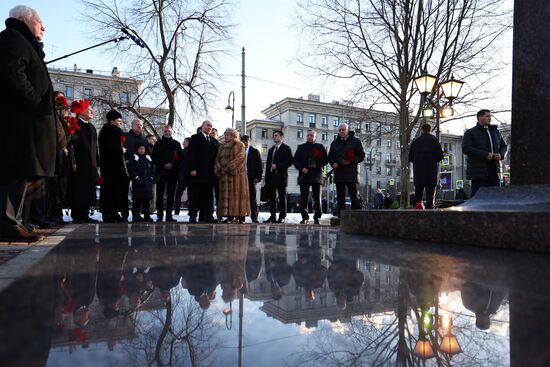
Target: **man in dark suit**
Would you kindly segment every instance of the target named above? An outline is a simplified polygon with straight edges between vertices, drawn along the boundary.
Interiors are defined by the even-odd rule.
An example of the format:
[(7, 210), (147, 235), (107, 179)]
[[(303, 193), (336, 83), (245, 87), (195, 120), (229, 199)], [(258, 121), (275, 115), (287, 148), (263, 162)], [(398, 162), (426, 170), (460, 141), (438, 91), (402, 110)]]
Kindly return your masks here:
[(307, 142), (303, 144), (299, 145), (293, 159), (293, 165), (299, 171), (298, 182), (300, 187), (301, 211), (302, 219), (301, 224), (305, 224), (309, 221), (308, 206), (308, 201), (310, 186), (312, 190), (314, 203), (314, 224), (320, 224), (319, 220), (322, 214), (321, 207), (321, 186), (323, 181), (322, 174), (322, 169), (328, 162), (328, 158), (326, 150), (323, 145), (315, 142), (316, 132), (311, 129), (307, 131)]
[[(288, 169), (292, 164), (292, 152), (289, 146), (283, 143), (284, 135), (282, 131), (274, 131), (273, 136), (274, 146), (269, 149), (266, 164), (265, 182), (270, 206), (270, 217), (263, 223), (284, 223), (286, 215), (287, 197), (286, 189), (288, 182)], [(276, 195), (278, 195), (279, 201), (279, 218), (276, 220)]]
[(434, 202), (434, 194), (438, 179), (438, 164), (443, 158), (443, 151), (439, 142), (436, 137), (431, 134), (431, 124), (423, 124), (421, 127), (422, 134), (411, 143), (409, 154), (409, 162), (413, 163), (413, 171), (415, 190), (415, 195), (414, 204), (420, 204), (425, 190), (426, 196), (425, 209), (432, 209)]
[(190, 223), (197, 223), (197, 214), (199, 222), (214, 222), (213, 213), (213, 195), (214, 185), (216, 181), (214, 173), (214, 165), (219, 146), (219, 142), (211, 137), (212, 123), (206, 119), (201, 126), (201, 130), (191, 137), (189, 143), (189, 151), (188, 155), (189, 159), (189, 199), (189, 209)]
[(262, 162), (260, 153), (257, 149), (250, 145), (250, 139), (248, 135), (242, 135), (241, 140), (245, 146), (246, 168), (249, 186), (249, 193), (251, 213), (251, 218), (253, 223), (258, 223), (258, 207), (256, 197), (256, 184), (261, 181), (262, 175)]

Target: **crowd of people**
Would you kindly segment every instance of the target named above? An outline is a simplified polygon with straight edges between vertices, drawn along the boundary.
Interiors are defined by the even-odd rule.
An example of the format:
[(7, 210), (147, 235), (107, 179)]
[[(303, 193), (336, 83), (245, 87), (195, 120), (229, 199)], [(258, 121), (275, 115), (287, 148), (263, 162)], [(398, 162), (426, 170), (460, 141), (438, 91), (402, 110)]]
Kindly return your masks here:
[[(357, 191), (359, 163), (365, 159), (364, 146), (344, 122), (338, 126), (338, 134), (327, 153), (324, 146), (315, 142), (316, 132), (308, 129), (306, 142), (298, 146), (295, 153), (284, 141), (284, 131), (273, 132), (273, 146), (269, 149), (264, 173), (260, 155), (247, 135), (240, 136), (235, 129), (227, 129), (220, 140), (210, 121), (204, 121), (195, 134), (184, 140), (183, 146), (174, 138), (171, 125), (164, 126), (159, 141), (155, 135), (144, 135), (143, 121), (133, 120), (130, 131), (124, 132), (121, 113), (114, 109), (96, 119), (104, 121), (99, 133), (91, 122), (95, 116), (89, 100), (75, 100), (69, 105), (63, 93), (54, 91), (42, 51), (45, 28), (37, 12), (27, 6), (17, 6), (10, 11), (5, 30), (0, 33), (0, 107), (4, 113), (3, 133), (7, 137), (0, 146), (0, 153), (3, 158), (0, 173), (0, 236), (2, 240), (34, 242), (43, 238), (42, 232), (33, 230), (33, 226), (45, 228), (63, 222), (63, 208), (69, 208), (73, 223), (93, 223), (97, 221), (88, 215), (96, 204), (96, 186), (100, 186), (99, 208), (104, 223), (127, 222), (129, 217), (129, 191), (131, 186), (132, 221), (152, 222), (151, 212), (156, 208), (157, 221), (173, 222), (181, 207), (183, 191), (189, 191), (189, 223), (218, 221), (243, 223), (248, 215), (254, 223), (258, 222), (256, 186), (263, 178), (265, 183), (261, 191), (270, 206), (270, 215), (266, 223), (284, 223), (287, 211), (288, 170), (292, 165), (299, 173), (301, 223), (309, 223), (308, 201), (310, 189), (313, 197), (313, 222), (318, 225), (322, 213), (320, 188), (323, 183), (323, 168), (329, 164), (337, 192), (337, 215), (345, 207), (346, 190), (351, 202), (351, 209), (361, 209), (360, 196)], [(498, 167), (506, 152), (507, 147), (496, 127), (491, 124), (490, 110), (482, 110), (477, 113), (478, 124), (464, 134), (463, 150), (467, 157), (467, 178), (472, 180), (472, 196), (480, 187), (499, 185)], [(441, 144), (430, 133), (432, 128), (427, 124), (422, 127), (422, 134), (411, 145), (409, 159), (414, 168), (415, 206), (422, 206), (424, 191), (426, 208), (433, 208), (433, 193), (438, 179), (437, 168), (442, 156)]]

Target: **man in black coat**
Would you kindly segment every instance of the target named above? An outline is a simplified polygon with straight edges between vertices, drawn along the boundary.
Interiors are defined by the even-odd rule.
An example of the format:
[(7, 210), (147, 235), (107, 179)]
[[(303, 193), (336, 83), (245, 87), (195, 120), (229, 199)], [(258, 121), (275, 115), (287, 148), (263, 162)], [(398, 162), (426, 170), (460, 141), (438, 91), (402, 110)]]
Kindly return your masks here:
[(249, 187), (249, 194), (251, 213), (251, 219), (253, 223), (258, 223), (258, 206), (256, 196), (256, 184), (262, 180), (262, 162), (260, 153), (257, 149), (250, 145), (250, 137), (247, 135), (242, 135), (241, 140), (245, 146), (246, 162), (246, 169)]
[(172, 215), (177, 179), (178, 166), (181, 159), (181, 146), (179, 142), (172, 138), (172, 127), (166, 124), (163, 128), (163, 137), (154, 146), (152, 154), (152, 158), (156, 168), (156, 195), (157, 221), (162, 223), (164, 216), (164, 192), (167, 191), (166, 210), (166, 222), (174, 222)]
[(45, 29), (38, 14), (34, 9), (24, 6), (17, 6), (10, 11), (9, 17), (6, 21), (6, 29), (0, 33), (0, 109), (3, 115), (2, 133), (4, 138), (0, 147), (0, 155), (3, 159), (0, 168), (0, 237), (4, 240), (33, 242), (43, 238), (42, 234), (27, 231), (21, 224), (21, 214), (28, 182), (39, 177), (53, 177), (56, 163), (56, 126), (54, 113), (53, 90), (49, 74), (43, 60), (42, 41)]
[(412, 141), (409, 151), (409, 162), (413, 164), (413, 171), (415, 190), (415, 195), (414, 204), (421, 203), (425, 189), (426, 195), (425, 209), (433, 209), (435, 187), (438, 181), (438, 164), (443, 158), (443, 152), (440, 144), (436, 137), (431, 134), (431, 124), (423, 124), (421, 127), (421, 135)]
[(189, 210), (190, 223), (197, 223), (197, 214), (199, 222), (214, 222), (213, 213), (214, 209), (213, 204), (214, 199), (213, 194), (216, 178), (214, 174), (214, 166), (219, 146), (219, 142), (211, 137), (212, 123), (206, 119), (201, 126), (201, 130), (195, 134), (191, 136), (189, 144), (189, 187), (190, 191)]
[(477, 125), (467, 130), (464, 135), (462, 145), (463, 152), (467, 157), (467, 179), (471, 180), (472, 184), (470, 197), (473, 197), (480, 187), (496, 186), (500, 186), (500, 161), (503, 160), (507, 150), (507, 145), (495, 125), (490, 125), (491, 119), (491, 114), (490, 110), (482, 109), (477, 114)]
[(345, 193), (347, 188), (351, 203), (351, 209), (360, 209), (361, 205), (357, 194), (358, 172), (358, 164), (363, 161), (365, 157), (365, 153), (361, 142), (358, 138), (354, 137), (354, 133), (349, 131), (349, 126), (345, 123), (341, 123), (338, 128), (339, 133), (337, 137), (331, 144), (329, 154), (329, 162), (334, 170), (334, 180), (337, 190), (337, 203), (338, 207), (337, 214), (339, 217), (340, 212), (345, 206)]
[[(288, 184), (288, 169), (292, 164), (293, 158), (291, 148), (287, 145), (283, 143), (284, 135), (282, 131), (274, 131), (273, 136), (274, 146), (269, 149), (266, 164), (265, 181), (270, 209), (270, 217), (263, 223), (284, 223), (286, 215), (287, 203), (287, 195), (286, 188)], [(276, 220), (276, 194), (279, 199), (279, 218)]]
[(306, 134), (307, 142), (298, 146), (293, 159), (293, 165), (299, 171), (298, 182), (300, 188), (301, 210), (302, 220), (300, 223), (305, 224), (309, 221), (308, 206), (308, 201), (310, 186), (312, 190), (314, 203), (314, 223), (318, 225), (322, 214), (321, 205), (321, 186), (323, 182), (322, 172), (323, 168), (328, 162), (328, 158), (326, 150), (323, 145), (315, 142), (316, 132), (310, 129)]

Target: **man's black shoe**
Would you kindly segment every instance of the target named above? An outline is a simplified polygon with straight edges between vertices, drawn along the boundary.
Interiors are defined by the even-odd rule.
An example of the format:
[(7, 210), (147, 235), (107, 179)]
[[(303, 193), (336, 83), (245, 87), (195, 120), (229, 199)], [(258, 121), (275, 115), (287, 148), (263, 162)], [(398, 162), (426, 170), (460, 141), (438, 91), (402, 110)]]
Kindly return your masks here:
[(263, 223), (276, 223), (276, 219), (272, 217), (267, 218), (269, 219), (263, 221)]
[(300, 224), (308, 224), (309, 219), (308, 221), (308, 219), (304, 219), (300, 221)]
[(189, 222), (190, 223), (197, 223), (197, 219), (193, 217), (190, 217)]
[(285, 223), (285, 218), (280, 218), (275, 222), (278, 223)]
[(168, 222), (177, 222), (177, 220), (172, 217), (167, 217), (165, 221)]
[(319, 225), (320, 225), (320, 223), (319, 219), (314, 219), (314, 224)]

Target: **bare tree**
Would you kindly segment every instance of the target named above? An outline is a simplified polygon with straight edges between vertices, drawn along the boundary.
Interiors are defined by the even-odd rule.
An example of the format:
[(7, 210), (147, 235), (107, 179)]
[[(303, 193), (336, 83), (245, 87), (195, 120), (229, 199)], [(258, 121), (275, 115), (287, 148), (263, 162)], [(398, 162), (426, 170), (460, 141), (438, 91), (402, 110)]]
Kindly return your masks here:
[(300, 12), (298, 21), (305, 34), (304, 40), (308, 42), (307, 50), (300, 57), (300, 62), (320, 75), (333, 79), (349, 80), (353, 83), (352, 92), (357, 100), (365, 100), (373, 96), (382, 104), (391, 106), (399, 115), (399, 134), (401, 165), (401, 204), (405, 205), (408, 196), (410, 176), (408, 154), (411, 137), (420, 120), (420, 110), (413, 112), (416, 90), (413, 82), (415, 77), (427, 71), (443, 80), (453, 75), (467, 81), (472, 91), (480, 92), (488, 77), (494, 75), (499, 63), (492, 58), (496, 51), (495, 42), (511, 25), (511, 14), (499, 0), (337, 0), (301, 0), (299, 4)]
[[(107, 52), (122, 60), (135, 77), (142, 79), (145, 83), (139, 97), (158, 106), (166, 104), (168, 108), (168, 124), (172, 126), (179, 124), (187, 113), (196, 113), (207, 110), (213, 99), (216, 90), (215, 83), (222, 78), (219, 72), (219, 56), (223, 55), (230, 39), (229, 8), (226, 0), (194, 0), (188, 1), (170, 0), (82, 0), (86, 10), (86, 17), (91, 24), (94, 34), (101, 39), (113, 38), (120, 34), (121, 27), (145, 42), (141, 49), (131, 42), (114, 44)], [(132, 111), (139, 111), (131, 104)]]

